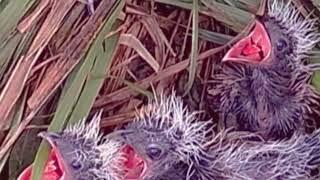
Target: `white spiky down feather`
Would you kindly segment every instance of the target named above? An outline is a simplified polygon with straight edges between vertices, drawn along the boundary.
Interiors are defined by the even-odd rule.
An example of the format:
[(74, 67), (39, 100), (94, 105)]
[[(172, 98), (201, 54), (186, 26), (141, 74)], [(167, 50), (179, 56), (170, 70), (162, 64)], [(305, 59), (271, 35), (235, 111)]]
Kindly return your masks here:
[(297, 61), (299, 61), (307, 55), (310, 51), (320, 40), (320, 35), (317, 31), (316, 23), (318, 19), (313, 19), (308, 16), (308, 17), (303, 18), (298, 9), (293, 6), (290, 1), (286, 3), (282, 0), (274, 0), (268, 2), (268, 15), (273, 18), (278, 22), (280, 26), (284, 27), (286, 30), (286, 34), (290, 34), (292, 37), (296, 38), (296, 43), (295, 45), (293, 58)]
[[(255, 179), (248, 172), (254, 172), (256, 173), (261, 169), (268, 171), (265, 175), (267, 175), (269, 179), (278, 179), (279, 176), (288, 179), (307, 179), (306, 177), (314, 179), (318, 179), (319, 175), (311, 176), (311, 169), (317, 168), (317, 165), (308, 164), (313, 160), (318, 161), (319, 157), (317, 153), (320, 149), (320, 130), (317, 130), (311, 134), (305, 134), (295, 133), (290, 139), (286, 140), (263, 142), (252, 142), (245, 140), (241, 140), (243, 134), (238, 136), (233, 139), (236, 141), (229, 140), (230, 134), (228, 136), (228, 131), (223, 130), (219, 134), (215, 135), (212, 141), (214, 145), (211, 152), (216, 157), (212, 164), (213, 169), (217, 168), (226, 174), (222, 175), (227, 179), (242, 180), (251, 180)], [(256, 137), (253, 135), (249, 135), (246, 137)]]
[[(185, 160), (186, 162), (193, 163), (190, 157), (193, 157), (197, 162), (200, 158), (200, 154), (205, 149), (205, 145), (207, 141), (208, 128), (206, 127), (212, 122), (206, 121), (207, 122), (197, 120), (197, 115), (200, 112), (191, 112), (183, 105), (182, 98), (176, 97), (174, 90), (171, 95), (167, 97), (161, 93), (160, 98), (155, 98), (155, 100), (144, 107), (140, 110), (135, 120), (136, 121), (143, 121), (143, 126), (148, 127), (156, 127), (163, 130), (168, 138), (177, 146), (176, 151), (179, 155), (181, 159)], [(181, 139), (177, 140), (175, 137), (176, 132), (181, 133)]]
[[(311, 76), (315, 71), (320, 70), (320, 63), (306, 63), (304, 62), (308, 57), (312, 49), (316, 44), (320, 42), (320, 34), (317, 27), (318, 23), (318, 18), (311, 18), (311, 14), (305, 17), (302, 16), (298, 8), (292, 4), (292, 0), (288, 0), (285, 4), (284, 0), (272, 0), (268, 2), (268, 15), (276, 20), (286, 31), (285, 33), (296, 39), (293, 52), (290, 56), (293, 61), (295, 65), (295, 69), (306, 74), (301, 76)], [(309, 98), (310, 101), (309, 104), (319, 104), (318, 99), (320, 96), (319, 92), (312, 86), (310, 84), (310, 89), (305, 89), (303, 83), (298, 83), (292, 88), (300, 89), (300, 92), (305, 92), (306, 96), (311, 94), (312, 98)], [(315, 113), (319, 114), (319, 111), (317, 109), (313, 109), (309, 106), (305, 106), (304, 113)], [(297, 79), (300, 77), (296, 77)]]
[[(89, 123), (86, 124), (84, 119), (73, 125), (68, 126), (63, 132), (80, 139), (84, 139), (84, 141), (93, 141), (94, 149), (98, 150), (100, 153), (99, 159), (92, 159), (92, 161), (98, 161), (102, 160), (103, 164), (99, 170), (93, 170), (95, 174), (99, 177), (105, 178), (107, 180), (122, 180), (123, 172), (123, 163), (125, 159), (123, 155), (120, 150), (121, 146), (121, 143), (117, 141), (112, 139), (112, 140), (105, 137), (100, 133), (100, 124), (102, 111), (95, 114)], [(103, 169), (103, 171), (100, 170)]]

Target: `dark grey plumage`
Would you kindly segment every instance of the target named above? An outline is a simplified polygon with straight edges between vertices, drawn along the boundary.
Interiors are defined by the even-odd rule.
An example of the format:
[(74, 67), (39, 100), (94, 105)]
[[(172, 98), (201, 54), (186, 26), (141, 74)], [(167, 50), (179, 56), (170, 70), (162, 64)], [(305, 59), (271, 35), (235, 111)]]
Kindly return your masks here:
[(209, 122), (201, 122), (196, 120), (196, 113), (190, 113), (183, 105), (180, 98), (175, 97), (175, 95), (168, 97), (161, 97), (142, 109), (137, 116), (134, 122), (130, 123), (124, 127), (121, 134), (121, 138), (124, 142), (124, 145), (128, 145), (134, 149), (135, 153), (139, 155), (144, 161), (146, 169), (139, 179), (148, 180), (165, 180), (172, 179), (183, 180), (187, 179), (194, 180), (209, 180), (213, 179), (212, 174), (208, 166), (209, 162), (205, 155), (205, 145), (207, 138), (206, 138), (208, 128)]
[(130, 123), (122, 130), (118, 131), (125, 145), (130, 145), (141, 158), (145, 161), (147, 168), (143, 176), (135, 179), (150, 180), (169, 180), (173, 179), (184, 180), (188, 179), (193, 180), (248, 180), (265, 179), (269, 180), (306, 179), (315, 179), (320, 178), (319, 173), (317, 170), (320, 164), (320, 129), (311, 134), (294, 133), (292, 137), (286, 140), (270, 141), (265, 141), (260, 137), (248, 132), (231, 132), (223, 130), (217, 134), (208, 131), (211, 127), (209, 123), (196, 121), (194, 115), (199, 112), (189, 113), (183, 106), (180, 100), (173, 96), (167, 99), (162, 97), (161, 100), (151, 104), (141, 111), (134, 122)]
[(114, 180), (122, 180), (123, 171), (122, 167), (123, 167), (124, 158), (122, 156), (120, 149), (120, 143), (114, 140), (104, 138), (100, 133), (100, 128), (99, 126), (101, 117), (101, 113), (94, 116), (90, 123), (86, 124), (82, 121), (74, 125), (67, 128), (63, 131), (58, 133), (48, 132), (41, 132), (39, 135), (48, 141), (58, 155), (57, 156), (63, 164), (65, 173), (65, 178), (75, 180)]
[(212, 105), (212, 109), (216, 111), (220, 116), (226, 128), (233, 127), (237, 130), (245, 130), (258, 133), (266, 139), (277, 139), (291, 136), (296, 131), (304, 131), (305, 121), (309, 118), (311, 113), (317, 113), (314, 106), (319, 107), (319, 101), (317, 92), (309, 83), (314, 70), (314, 66), (308, 64), (306, 60), (308, 53), (319, 40), (319, 35), (316, 30), (315, 23), (316, 19), (304, 19), (294, 7), (290, 3), (286, 4), (281, 1), (274, 0), (268, 2), (268, 12), (261, 20), (269, 35), (272, 47), (271, 54), (269, 61), (261, 63), (237, 62), (230, 61), (224, 62), (217, 68), (214, 71), (212, 78), (213, 83), (209, 84), (208, 94), (208, 100)]

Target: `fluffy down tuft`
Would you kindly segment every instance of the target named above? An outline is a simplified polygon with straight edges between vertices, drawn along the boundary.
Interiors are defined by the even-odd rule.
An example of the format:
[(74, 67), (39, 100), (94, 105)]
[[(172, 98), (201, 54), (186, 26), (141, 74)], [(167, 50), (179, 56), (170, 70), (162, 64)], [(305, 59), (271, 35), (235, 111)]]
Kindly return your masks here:
[[(222, 179), (248, 180), (259, 179), (315, 179), (319, 178), (319, 174), (312, 174), (312, 171), (317, 169), (320, 164), (320, 129), (311, 134), (294, 134), (288, 141), (277, 141), (265, 142), (261, 141), (257, 142), (248, 141), (243, 139), (236, 141), (229, 141), (226, 132), (224, 131), (217, 135), (214, 141), (216, 145), (211, 148), (211, 155), (214, 155), (215, 159), (212, 167), (214, 172), (220, 172)], [(240, 136), (236, 135), (239, 140)]]
[(291, 35), (289, 36), (294, 37), (295, 42), (294, 52), (293, 50), (295, 60), (298, 62), (307, 55), (314, 46), (318, 43), (320, 39), (320, 35), (317, 31), (316, 23), (318, 19), (313, 19), (301, 17), (299, 10), (295, 6), (291, 5), (290, 0), (288, 3), (284, 3), (283, 0), (274, 0), (268, 3), (268, 16), (275, 19), (279, 24), (282, 28), (287, 29), (285, 33)]
[[(190, 154), (198, 160), (201, 155), (202, 148), (204, 150), (207, 138), (209, 121), (205, 122), (197, 121), (196, 115), (200, 112), (189, 112), (187, 108), (183, 106), (182, 100), (173, 93), (170, 97), (165, 97), (162, 95), (152, 103), (150, 103), (145, 107), (141, 109), (135, 121), (143, 121), (143, 125), (146, 127), (163, 129), (171, 141), (172, 140), (178, 147), (177, 151), (183, 159), (189, 160)], [(178, 134), (181, 138), (177, 139)]]
[(63, 136), (67, 139), (72, 139), (72, 142), (82, 142), (82, 144), (77, 144), (80, 148), (87, 145), (87, 143), (91, 145), (90, 152), (84, 152), (81, 154), (88, 154), (91, 156), (86, 159), (86, 163), (92, 162), (95, 164), (104, 163), (97, 169), (92, 168), (88, 170), (92, 174), (97, 177), (108, 180), (121, 180), (124, 171), (123, 168), (124, 157), (120, 150), (121, 146), (120, 142), (106, 138), (100, 133), (100, 124), (102, 111), (94, 115), (94, 116), (90, 122), (86, 124), (84, 120), (80, 121), (76, 124), (68, 127), (62, 132)]

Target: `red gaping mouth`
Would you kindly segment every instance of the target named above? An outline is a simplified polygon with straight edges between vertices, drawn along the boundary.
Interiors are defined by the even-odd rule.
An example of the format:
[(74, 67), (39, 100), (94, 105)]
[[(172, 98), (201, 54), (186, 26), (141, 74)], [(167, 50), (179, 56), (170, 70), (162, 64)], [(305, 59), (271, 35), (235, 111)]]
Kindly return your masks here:
[[(52, 150), (50, 153), (48, 160), (45, 167), (44, 174), (42, 175), (42, 179), (45, 180), (63, 180), (64, 172), (63, 168), (60, 164), (55, 150)], [(25, 169), (20, 175), (18, 178), (18, 180), (31, 180), (32, 170), (32, 165), (31, 165)]]
[(147, 166), (144, 160), (135, 152), (134, 148), (129, 145), (125, 145), (122, 149), (123, 154), (124, 153), (126, 160), (124, 164), (126, 170), (125, 177), (126, 180), (138, 180), (142, 178), (146, 172)]
[(248, 62), (253, 63), (258, 63), (267, 61), (270, 57), (272, 48), (271, 46), (271, 42), (267, 32), (264, 26), (258, 21), (255, 21), (255, 26), (251, 33), (249, 35), (242, 39), (238, 42), (227, 52), (222, 61)]
[[(37, 135), (48, 141), (52, 148), (47, 161), (45, 165), (45, 168), (42, 176), (42, 180), (69, 180), (68, 174), (67, 169), (64, 162), (63, 163), (63, 158), (60, 153), (59, 149), (56, 145), (55, 140), (54, 140), (57, 136), (56, 134), (48, 132), (41, 132)], [(18, 179), (19, 180), (31, 180), (32, 166), (33, 165), (31, 165), (22, 172)]]
[(64, 168), (62, 163), (56, 150), (54, 149), (52, 149), (48, 160), (45, 169), (45, 174), (46, 176), (50, 175), (54, 175), (58, 179), (64, 179), (62, 178), (64, 175)]

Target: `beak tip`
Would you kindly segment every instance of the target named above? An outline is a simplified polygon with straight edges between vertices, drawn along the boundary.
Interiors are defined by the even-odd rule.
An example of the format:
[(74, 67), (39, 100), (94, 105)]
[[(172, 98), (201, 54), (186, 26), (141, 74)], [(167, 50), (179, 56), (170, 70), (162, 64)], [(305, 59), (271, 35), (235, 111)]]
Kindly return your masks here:
[(223, 60), (222, 58), (221, 62), (225, 62), (229, 60), (228, 59), (227, 57), (223, 57)]
[(47, 134), (45, 131), (43, 131), (37, 134), (38, 137), (45, 138)]
[(231, 51), (232, 53), (233, 49), (234, 48), (229, 49), (225, 55), (223, 57), (221, 61), (221, 62), (225, 62), (230, 60), (231, 56)]
[(53, 132), (48, 132), (44, 131), (37, 134), (39, 135), (36, 136), (40, 137), (49, 142), (49, 144), (53, 145), (52, 146), (56, 144), (57, 140), (61, 138), (61, 136), (60, 135)]
[(29, 166), (25, 169), (24, 169), (17, 179), (18, 180), (30, 180), (31, 178), (32, 169), (32, 165)]

